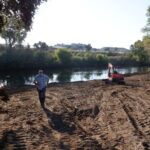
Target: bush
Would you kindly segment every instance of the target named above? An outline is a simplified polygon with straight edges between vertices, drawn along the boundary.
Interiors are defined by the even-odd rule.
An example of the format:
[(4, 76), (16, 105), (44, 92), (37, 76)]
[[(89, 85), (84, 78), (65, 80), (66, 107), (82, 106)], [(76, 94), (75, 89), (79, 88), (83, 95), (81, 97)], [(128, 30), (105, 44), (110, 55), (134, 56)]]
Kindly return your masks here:
[(58, 49), (54, 51), (50, 51), (32, 50), (27, 50), (23, 49), (19, 50), (12, 49), (14, 50), (1, 51), (0, 54), (0, 70), (9, 70), (16, 69), (14, 70), (31, 69), (40, 69), (38, 68), (45, 69), (56, 68), (63, 67), (61, 68), (74, 67), (106, 67), (108, 63), (109, 62), (115, 65), (116, 66), (131, 66), (141, 64), (138, 60), (138, 55), (132, 55), (132, 53), (129, 54), (125, 56), (110, 56), (108, 57), (107, 55), (93, 52), (78, 52), (73, 55), (71, 51), (67, 49)]
[(124, 67), (131, 66), (137, 66), (138, 64), (139, 63), (135, 60), (130, 58), (131, 57), (125, 56), (117, 56), (115, 57), (110, 57), (109, 56), (108, 61), (114, 65), (115, 67), (119, 67), (124, 66)]
[(108, 63), (108, 57), (106, 55), (102, 54), (97, 54), (96, 57), (96, 61), (97, 59), (98, 66), (106, 66)]
[(61, 49), (57, 49), (54, 53), (54, 56), (59, 64), (62, 66), (70, 66), (71, 61), (72, 57), (71, 51), (67, 49), (63, 48), (59, 48)]

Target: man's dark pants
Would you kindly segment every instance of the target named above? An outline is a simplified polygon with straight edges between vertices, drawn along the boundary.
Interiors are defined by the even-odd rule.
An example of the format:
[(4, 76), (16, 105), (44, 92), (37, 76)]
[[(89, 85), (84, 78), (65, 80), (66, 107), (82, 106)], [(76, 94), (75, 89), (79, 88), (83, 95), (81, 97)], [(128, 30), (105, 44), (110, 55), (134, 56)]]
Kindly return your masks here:
[(38, 91), (40, 103), (42, 107), (44, 107), (45, 99), (46, 88), (42, 88), (44, 89), (37, 89)]

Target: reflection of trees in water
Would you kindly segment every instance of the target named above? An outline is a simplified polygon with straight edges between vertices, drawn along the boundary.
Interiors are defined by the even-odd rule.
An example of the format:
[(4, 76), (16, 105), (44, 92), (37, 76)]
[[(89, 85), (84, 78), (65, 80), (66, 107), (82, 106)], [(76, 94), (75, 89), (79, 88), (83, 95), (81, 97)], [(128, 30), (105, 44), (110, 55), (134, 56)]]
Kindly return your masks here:
[(52, 80), (53, 80), (54, 77), (52, 72), (50, 72), (49, 74), (48, 72), (49, 79)]
[(4, 82), (7, 83), (7, 86), (12, 87), (19, 86), (23, 86), (28, 79), (29, 81), (29, 77), (33, 75), (32, 74), (27, 72), (22, 73), (24, 72), (16, 72), (18, 71), (14, 72), (4, 73), (0, 75), (0, 78), (3, 82), (4, 84)]
[(102, 72), (97, 72), (96, 74), (97, 76), (101, 76), (102, 74)]
[[(34, 79), (37, 73), (38, 72), (32, 71), (33, 72), (29, 71), (23, 72), (16, 72), (18, 71), (14, 72), (4, 73), (0, 74), (0, 85), (8, 85), (6, 86), (11, 87), (22, 86), (26, 84), (33, 84)], [(48, 75), (51, 80), (53, 79), (53, 73), (49, 73)]]
[[(9, 87), (24, 86), (22, 85), (29, 84), (33, 84), (34, 79), (37, 73), (38, 72), (32, 71), (33, 72), (29, 71), (23, 72), (16, 72), (18, 71), (14, 72), (4, 73), (0, 75), (0, 84), (5, 85), (7, 85)], [(53, 73), (49, 73), (48, 75), (50, 79), (53, 79)]]
[(135, 71), (133, 68), (126, 68), (126, 72), (124, 73), (131, 73)]
[(92, 74), (91, 72), (87, 72), (84, 74), (84, 78), (88, 80), (89, 80)]
[(12, 86), (10, 87), (15, 86), (19, 86), (24, 85), (25, 81), (24, 77), (19, 75), (15, 76), (11, 76), (7, 81), (9, 82), (7, 82), (8, 86)]
[(30, 73), (25, 73), (27, 72), (23, 73), (19, 73), (18, 72), (11, 74), (9, 78), (7, 78), (7, 85), (11, 87), (18, 86), (23, 86), (27, 80), (28, 80), (31, 75)]
[(131, 68), (127, 68), (126, 67), (127, 73), (132, 73), (139, 72), (137, 73), (146, 72), (149, 70), (149, 67), (132, 67)]
[(148, 67), (138, 67), (137, 70), (137, 72), (147, 72), (148, 71)]
[(57, 77), (57, 80), (60, 82), (70, 82), (71, 80), (72, 74), (73, 72), (69, 70), (64, 70), (60, 72), (59, 73)]

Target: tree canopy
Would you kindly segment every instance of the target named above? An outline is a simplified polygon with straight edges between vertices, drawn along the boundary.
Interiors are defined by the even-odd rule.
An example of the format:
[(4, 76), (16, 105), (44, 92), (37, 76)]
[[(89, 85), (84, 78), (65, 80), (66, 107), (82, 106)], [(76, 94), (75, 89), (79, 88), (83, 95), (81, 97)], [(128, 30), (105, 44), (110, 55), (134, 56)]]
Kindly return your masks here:
[(146, 33), (147, 33), (148, 36), (150, 33), (150, 5), (147, 10), (146, 17), (147, 15), (147, 22), (146, 26), (141, 30)]
[(23, 24), (19, 22), (18, 21), (17, 19), (12, 17), (13, 18), (8, 19), (6, 24), (5, 25), (2, 29), (0, 35), (4, 40), (5, 38), (6, 46), (10, 46), (8, 47), (11, 48), (17, 43), (21, 46), (21, 45), (27, 34), (27, 32), (24, 28)]
[(130, 53), (131, 58), (133, 58), (137, 61), (141, 63), (145, 63), (149, 62), (150, 58), (150, 5), (147, 10), (146, 17), (147, 15), (147, 22), (146, 26), (141, 30), (147, 34), (144, 36), (142, 40), (140, 40), (136, 41), (133, 45), (132, 44), (130, 48), (131, 52), (131, 55)]
[(33, 17), (35, 13), (35, 11), (40, 4), (45, 1), (48, 1), (46, 0), (0, 0), (0, 33), (2, 29), (6, 23), (8, 18), (15, 17), (24, 24), (24, 26), (26, 30), (30, 30), (31, 29), (32, 21)]
[(145, 31), (146, 35), (146, 36), (143, 37), (143, 41), (144, 49), (148, 51), (149, 55), (150, 53), (150, 5), (147, 10), (146, 17), (147, 15), (147, 22), (146, 26), (142, 29), (144, 33)]
[(36, 49), (47, 50), (48, 50), (48, 45), (44, 42), (39, 41), (39, 42), (34, 44), (34, 46)]
[(69, 65), (70, 61), (71, 63), (72, 53), (71, 54), (70, 50), (64, 48), (61, 48), (57, 49), (54, 53), (55, 57), (59, 64), (60, 63), (62, 65)]
[(132, 44), (130, 48), (131, 50), (131, 56), (130, 54), (131, 58), (132, 58), (141, 63), (145, 63), (149, 61), (149, 58), (148, 51), (146, 51), (144, 46), (144, 42), (140, 40), (136, 41), (133, 45)]

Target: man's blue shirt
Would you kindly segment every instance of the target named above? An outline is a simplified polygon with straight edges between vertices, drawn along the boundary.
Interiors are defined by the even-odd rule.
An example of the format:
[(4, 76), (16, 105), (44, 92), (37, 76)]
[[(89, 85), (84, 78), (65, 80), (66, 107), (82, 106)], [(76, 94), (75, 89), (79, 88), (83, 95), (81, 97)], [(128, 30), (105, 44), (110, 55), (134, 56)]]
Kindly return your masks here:
[(40, 85), (38, 85), (38, 89), (41, 90), (47, 86), (49, 79), (49, 77), (47, 75), (43, 74), (41, 75), (37, 75), (35, 78), (34, 82), (36, 82)]

